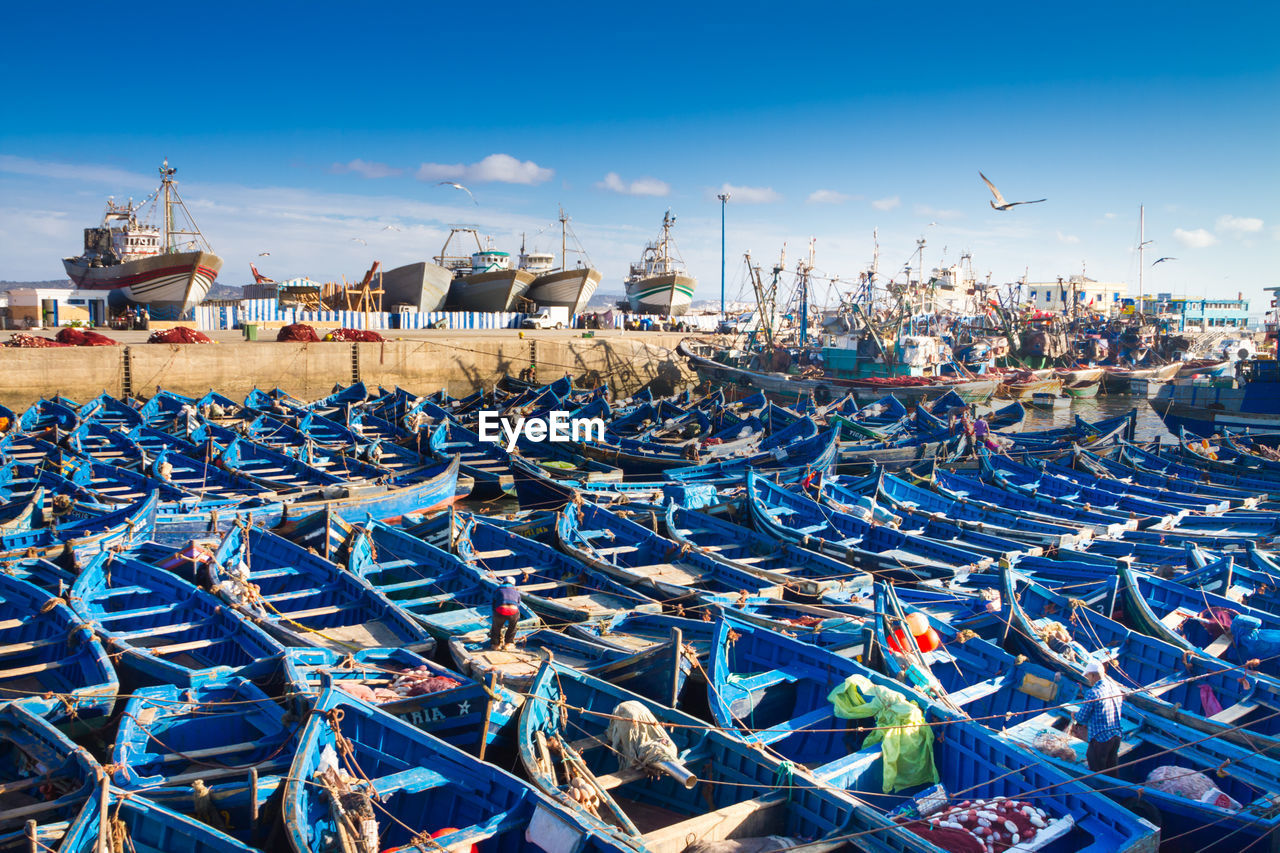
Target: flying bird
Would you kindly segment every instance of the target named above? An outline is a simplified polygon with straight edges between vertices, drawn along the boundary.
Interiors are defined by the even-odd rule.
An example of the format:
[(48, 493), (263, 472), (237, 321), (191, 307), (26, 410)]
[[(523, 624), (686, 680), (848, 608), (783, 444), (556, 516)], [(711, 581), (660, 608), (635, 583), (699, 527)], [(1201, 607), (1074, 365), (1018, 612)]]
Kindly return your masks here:
[(1150, 266), (1154, 266), (1160, 263), (1167, 261), (1175, 261), (1179, 259), (1173, 257), (1165, 256), (1167, 257), (1162, 257), (1154, 261)]
[(389, 230), (399, 232), (403, 230), (399, 227), (394, 225), (385, 225), (382, 230), (385, 231)]
[(979, 172), (980, 176), (994, 197), (990, 203), (993, 209), (1000, 211), (1005, 211), (1017, 205), (1035, 203), (1046, 201), (1046, 199), (1041, 199), (1029, 201), (1007, 202), (999, 191), (994, 185), (986, 176)]
[(473, 193), (466, 187), (459, 183), (446, 181), (442, 181), (437, 184), (439, 186), (447, 186), (466, 192), (471, 198), (474, 204), (478, 205), (478, 202), (475, 198)]
[(260, 252), (258, 256), (260, 257), (269, 256), (270, 256), (271, 252)]
[(362, 245), (367, 246), (367, 242), (360, 238), (356, 237), (352, 237), (351, 240), (357, 242), (361, 243)]

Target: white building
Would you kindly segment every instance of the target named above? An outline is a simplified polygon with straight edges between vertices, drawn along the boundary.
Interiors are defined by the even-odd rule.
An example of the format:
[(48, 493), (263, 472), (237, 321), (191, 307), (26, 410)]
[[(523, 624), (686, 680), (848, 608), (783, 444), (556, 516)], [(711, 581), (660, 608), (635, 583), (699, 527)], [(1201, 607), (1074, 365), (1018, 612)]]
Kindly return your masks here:
[(1082, 275), (1074, 275), (1067, 278), (1061, 278), (1054, 282), (1027, 282), (1023, 286), (1026, 302), (1037, 311), (1067, 312), (1074, 303), (1078, 310), (1092, 310), (1106, 314), (1119, 314), (1122, 301), (1127, 297), (1128, 289), (1124, 282), (1099, 282)]
[(106, 325), (109, 318), (106, 292), (99, 290), (82, 290), (67, 288), (22, 288), (9, 291), (9, 306), (10, 325), (14, 328), (56, 328), (77, 320), (86, 325)]

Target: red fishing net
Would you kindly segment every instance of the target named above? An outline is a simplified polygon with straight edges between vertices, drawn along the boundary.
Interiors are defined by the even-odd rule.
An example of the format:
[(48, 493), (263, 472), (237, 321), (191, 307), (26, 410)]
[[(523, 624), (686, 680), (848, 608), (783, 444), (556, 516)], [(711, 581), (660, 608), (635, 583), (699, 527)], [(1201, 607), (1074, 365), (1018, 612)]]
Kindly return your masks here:
[(97, 332), (70, 327), (60, 329), (55, 338), (60, 343), (78, 346), (110, 346), (119, 345), (117, 341)]
[(205, 334), (187, 327), (179, 326), (170, 329), (153, 332), (148, 339), (147, 343), (167, 343), (171, 344), (196, 343), (205, 344), (215, 342)]
[(314, 328), (306, 324), (298, 323), (282, 327), (277, 334), (276, 342), (317, 342), (321, 340)]
[(386, 340), (377, 331), (346, 328), (340, 328), (325, 336), (325, 340), (331, 340), (337, 342), (382, 342)]

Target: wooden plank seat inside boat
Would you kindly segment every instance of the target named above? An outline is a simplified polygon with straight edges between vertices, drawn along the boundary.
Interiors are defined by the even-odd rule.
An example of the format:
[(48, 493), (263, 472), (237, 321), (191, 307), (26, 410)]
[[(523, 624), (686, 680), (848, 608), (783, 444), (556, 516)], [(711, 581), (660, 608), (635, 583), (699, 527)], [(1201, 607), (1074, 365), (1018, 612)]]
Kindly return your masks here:
[[(1007, 738), (1036, 750), (1035, 742), (1042, 735), (1049, 734), (1061, 738), (1076, 755), (1075, 761), (1082, 764), (1086, 762), (1088, 742), (1070, 734), (1071, 721), (1080, 709), (1078, 705), (1069, 705), (1040, 713), (1003, 730), (1003, 734)], [(1139, 728), (1139, 723), (1130, 718), (1121, 718), (1121, 742), (1117, 756), (1123, 757), (1139, 746), (1140, 742), (1129, 737)]]
[(1240, 720), (1260, 707), (1258, 703), (1245, 699), (1225, 708), (1208, 718), (1228, 725), (1236, 725)]
[(693, 571), (670, 563), (657, 563), (649, 565), (628, 566), (627, 571), (634, 574), (639, 575), (653, 582), (660, 582), (682, 586), (689, 586), (694, 584), (703, 577), (705, 573)]
[(1161, 617), (1160, 621), (1171, 630), (1177, 631), (1182, 624), (1196, 613), (1190, 609), (1185, 607), (1179, 607)]
[[(689, 838), (695, 838), (702, 842), (714, 842), (734, 838), (760, 837), (786, 834), (790, 804), (785, 793), (772, 792), (753, 799), (745, 800), (664, 826), (645, 831), (642, 837), (644, 849), (650, 853), (679, 853), (687, 846)], [(808, 843), (803, 846), (805, 853), (821, 853), (847, 846), (845, 841)]]

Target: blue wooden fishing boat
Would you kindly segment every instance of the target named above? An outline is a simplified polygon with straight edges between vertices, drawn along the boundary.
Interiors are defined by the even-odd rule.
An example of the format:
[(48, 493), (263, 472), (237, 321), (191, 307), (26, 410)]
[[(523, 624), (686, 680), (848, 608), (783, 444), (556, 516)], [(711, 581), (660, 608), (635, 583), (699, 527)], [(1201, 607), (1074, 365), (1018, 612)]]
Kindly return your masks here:
[(1029, 515), (991, 505), (975, 505), (966, 500), (954, 498), (935, 488), (925, 487), (928, 481), (912, 476), (910, 480), (886, 472), (877, 482), (877, 496), (898, 514), (914, 512), (943, 516), (954, 524), (1037, 545), (1058, 548), (1073, 548), (1092, 540), (1092, 531), (1072, 525), (1041, 520)]
[(100, 795), (91, 796), (68, 828), (57, 850), (61, 853), (102, 853), (104, 839), (108, 850), (126, 850), (132, 853), (171, 853), (178, 850), (187, 853), (248, 853), (262, 848), (248, 845), (195, 819), (168, 809), (146, 797), (112, 788), (104, 788)]
[[(601, 848), (586, 825), (513, 776), (332, 687), (321, 694), (301, 734), (299, 747), (284, 790), (283, 809), (287, 837), (294, 853), (328, 853), (331, 849), (407, 851), (424, 846), (465, 850), (472, 846), (500, 851), (524, 849), (527, 837), (550, 848), (593, 853)], [(377, 843), (371, 847), (362, 840), (366, 833)]]
[(274, 696), (278, 696), (299, 720), (305, 718), (327, 682), (428, 733), (483, 759), (489, 749), (507, 747), (514, 743), (514, 722), (523, 697), (494, 681), (486, 684), (407, 650), (396, 648), (364, 649), (349, 655), (318, 648), (289, 648), (280, 656), (239, 671)]
[[(720, 622), (713, 648), (711, 706), (717, 723), (789, 761), (807, 766), (826, 785), (850, 788), (868, 806), (883, 813), (916, 818), (929, 799), (943, 799), (945, 808), (976, 800), (1032, 800), (1045, 815), (1038, 833), (1048, 836), (1054, 849), (1084, 851), (1155, 850), (1157, 829), (1073, 779), (968, 720), (933, 703), (918, 701), (914, 710), (899, 684), (851, 660), (753, 625), (727, 618)], [(892, 701), (893, 720), (918, 719), (917, 726), (926, 726), (927, 764), (918, 771), (922, 758), (909, 765), (908, 744), (894, 741), (892, 750), (852, 720), (836, 715), (835, 694), (844, 694), (844, 705)], [(896, 700), (875, 691), (892, 690)]]
[(134, 689), (116, 735), (111, 767), (112, 783), (123, 790), (141, 792), (154, 803), (209, 823), (213, 827), (245, 841), (253, 841), (254, 817), (262, 805), (263, 792), (275, 789), (293, 761), (299, 726), (281, 706), (246, 678), (220, 673), (187, 686), (161, 685)]
[(556, 531), (560, 547), (570, 555), (623, 583), (655, 592), (659, 599), (668, 602), (678, 599), (720, 597), (726, 600), (749, 596), (783, 597), (782, 587), (754, 575), (690, 550), (618, 514), (591, 503), (569, 504), (558, 517)]
[[(674, 542), (716, 560), (774, 583), (783, 584), (801, 595), (818, 596), (829, 590), (845, 590), (870, 589), (870, 576), (828, 556), (777, 539), (710, 513), (685, 509), (669, 502), (663, 515), (664, 531)], [(739, 514), (746, 514), (744, 506), (733, 504)]]
[(62, 600), (34, 583), (0, 573), (0, 701), (15, 701), (54, 723), (64, 726), (72, 724), (101, 725), (112, 711), (119, 688), (117, 676), (102, 644), (79, 616)]
[(19, 416), (19, 426), (25, 433), (40, 433), (49, 432), (54, 436), (69, 433), (79, 425), (79, 416), (73, 408), (52, 400), (42, 399), (33, 404)]
[(348, 651), (371, 647), (400, 646), (429, 655), (435, 647), (435, 640), (422, 626), (361, 578), (273, 533), (256, 528), (234, 527), (225, 535), (214, 557), (217, 593), (240, 613), (288, 646), (316, 646)]
[[(347, 569), (378, 591), (442, 643), (455, 635), (487, 631), (491, 624), (498, 581), (471, 572), (458, 557), (394, 527), (376, 521), (357, 527), (347, 544)], [(538, 618), (523, 601), (519, 606), (518, 623), (528, 626), (538, 624)]]
[(92, 794), (101, 769), (98, 763), (84, 747), (78, 746), (35, 711), (18, 702), (0, 703), (0, 833), (10, 833), (22, 829), (29, 819), (41, 824), (52, 824), (73, 819)]
[(754, 525), (772, 536), (837, 558), (875, 577), (887, 576), (909, 581), (953, 578), (991, 563), (991, 558), (968, 550), (907, 535), (883, 525), (871, 525), (849, 514), (832, 510), (799, 493), (788, 490), (752, 472), (747, 473), (747, 499)]
[(910, 849), (887, 821), (851, 798), (819, 783), (802, 768), (784, 767), (779, 760), (689, 716), (552, 661), (540, 669), (520, 717), (520, 753), (525, 772), (535, 786), (581, 820), (627, 849), (652, 853), (675, 853), (697, 838), (780, 836), (787, 839), (806, 839), (805, 849), (829, 850), (844, 845), (845, 837), (856, 837), (860, 848), (875, 851)]
[(70, 590), (70, 600), (76, 613), (92, 626), (116, 660), (127, 685), (163, 683), (188, 686), (214, 669), (232, 669), (283, 651), (280, 644), (224, 606), (217, 599), (167, 571), (121, 556), (102, 552), (84, 567)]
[[(962, 637), (946, 622), (930, 617), (931, 627), (943, 636), (940, 648), (922, 653), (914, 643), (894, 651), (889, 640), (890, 626), (910, 637), (903, 620), (916, 608), (895, 603), (892, 589), (881, 589), (877, 607), (876, 634), (885, 670), (926, 701), (938, 701), (981, 723), (1005, 740), (1020, 745), (1039, 761), (1049, 763), (1086, 783), (1160, 827), (1162, 837), (1180, 840), (1190, 849), (1235, 850), (1274, 833), (1280, 825), (1273, 792), (1280, 789), (1280, 761), (1217, 738), (1207, 738), (1167, 720), (1148, 715), (1127, 702), (1123, 709), (1118, 766), (1111, 773), (1090, 772), (1085, 759), (1086, 743), (1073, 735), (1070, 723), (1079, 706), (1080, 686), (1055, 672), (1008, 653), (980, 637)], [(1193, 776), (1211, 780), (1215, 787), (1241, 805), (1203, 801), (1163, 789), (1161, 779)]]
[[(1083, 668), (1091, 660), (1118, 661), (1120, 666), (1109, 668), (1113, 678), (1126, 692), (1127, 699), (1142, 709), (1208, 735), (1224, 738), (1250, 748), (1280, 751), (1280, 682), (1252, 674), (1210, 658), (1192, 655), (1186, 650), (1132, 630), (1084, 606), (1073, 606), (1069, 597), (1053, 593), (1011, 571), (1004, 571), (1002, 596), (1003, 614), (1008, 620), (1008, 640), (1028, 655), (1084, 684)], [(1071, 642), (1051, 649), (1041, 638), (1053, 625), (1061, 625)]]
[(823, 505), (840, 513), (889, 523), (897, 530), (932, 542), (943, 543), (994, 559), (1015, 562), (1022, 556), (1039, 556), (1043, 551), (1041, 546), (1006, 537), (1000, 528), (958, 524), (946, 517), (912, 511), (896, 513), (878, 503), (877, 498), (882, 472), (874, 472), (870, 477), (850, 479), (847, 475), (824, 479), (817, 490), (819, 499)]
[(620, 582), (553, 548), (487, 522), (480, 516), (465, 514), (456, 518), (457, 531), (453, 538), (457, 556), (484, 576), (503, 583), (509, 577), (520, 592), (521, 599), (551, 627), (583, 621), (613, 622), (630, 612), (661, 613), (662, 605), (642, 592)]
[(678, 702), (696, 658), (684, 645), (680, 636), (670, 636), (664, 641), (639, 650), (624, 650), (596, 642), (582, 635), (573, 635), (544, 628), (518, 630), (514, 644), (498, 649), (491, 647), (487, 631), (450, 637), (449, 651), (459, 668), (477, 680), (494, 681), (522, 694), (527, 692), (542, 663), (552, 659), (564, 665), (609, 681), (658, 702), (673, 706)]
[(501, 444), (482, 440), (477, 434), (457, 424), (447, 421), (434, 426), (427, 447), (438, 463), (454, 457), (458, 457), (461, 472), (475, 480), (474, 494), (479, 498), (490, 499), (511, 492), (514, 487), (510, 466), (510, 456)]

